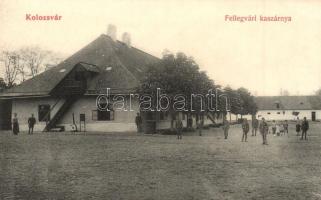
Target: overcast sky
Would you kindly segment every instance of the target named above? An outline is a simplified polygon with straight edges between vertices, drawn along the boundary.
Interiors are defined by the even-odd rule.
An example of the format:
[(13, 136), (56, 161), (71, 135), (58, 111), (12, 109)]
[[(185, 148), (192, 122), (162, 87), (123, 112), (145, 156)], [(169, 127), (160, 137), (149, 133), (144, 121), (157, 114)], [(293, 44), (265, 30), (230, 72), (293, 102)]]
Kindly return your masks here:
[[(248, 88), (253, 94), (262, 95), (278, 95), (281, 88), (288, 91), (293, 95), (302, 95), (313, 94), (321, 85), (321, 1), (256, 1), (252, 0), (248, 1), (174, 1), (166, 0), (152, 1), (148, 0), (126, 1), (71, 0), (67, 1), (59, 0), (26, 0), (22, 1), (8, 0), (0, 0), (0, 48), (16, 49), (22, 46), (33, 45), (38, 45), (43, 48), (63, 53), (68, 56), (92, 41), (106, 31), (108, 23), (116, 25), (119, 40), (124, 31), (130, 32), (133, 45), (147, 52), (160, 57), (165, 48), (173, 52), (181, 51), (194, 58), (216, 83), (223, 85), (230, 85), (235, 88), (242, 86)], [(258, 21), (260, 15), (269, 16), (291, 16), (292, 22), (247, 22), (243, 23), (225, 21), (225, 15), (237, 15), (241, 16), (256, 15)], [(61, 21), (26, 21), (26, 14), (39, 15), (62, 15)]]

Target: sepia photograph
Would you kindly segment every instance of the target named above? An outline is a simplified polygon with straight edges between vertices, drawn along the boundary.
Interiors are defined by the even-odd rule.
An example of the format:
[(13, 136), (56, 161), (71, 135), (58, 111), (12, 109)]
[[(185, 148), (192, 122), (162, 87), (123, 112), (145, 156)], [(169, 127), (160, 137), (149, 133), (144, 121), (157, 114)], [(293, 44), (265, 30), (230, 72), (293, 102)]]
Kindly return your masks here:
[(287, 0), (121, 0), (0, 0), (0, 200), (101, 200), (311, 200), (321, 199), (321, 1)]

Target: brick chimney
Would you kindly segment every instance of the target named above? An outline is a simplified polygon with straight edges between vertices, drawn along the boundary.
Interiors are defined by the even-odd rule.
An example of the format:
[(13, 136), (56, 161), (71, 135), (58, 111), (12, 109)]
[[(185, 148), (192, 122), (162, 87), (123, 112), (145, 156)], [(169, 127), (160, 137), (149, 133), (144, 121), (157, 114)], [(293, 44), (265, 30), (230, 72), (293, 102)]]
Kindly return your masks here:
[(107, 30), (107, 35), (113, 39), (115, 42), (117, 38), (117, 27), (115, 25), (111, 24), (109, 24)]
[(122, 42), (124, 43), (129, 47), (131, 47), (131, 38), (129, 33), (128, 32), (124, 32), (122, 36)]

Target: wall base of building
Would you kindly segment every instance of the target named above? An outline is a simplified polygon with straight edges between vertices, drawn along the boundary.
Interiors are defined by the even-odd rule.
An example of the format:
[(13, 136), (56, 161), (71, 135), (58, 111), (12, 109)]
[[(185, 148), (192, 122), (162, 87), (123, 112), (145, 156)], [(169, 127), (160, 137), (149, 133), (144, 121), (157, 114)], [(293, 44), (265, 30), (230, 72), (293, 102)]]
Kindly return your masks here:
[[(137, 128), (135, 123), (115, 123), (111, 122), (103, 123), (97, 122), (99, 123), (90, 123), (86, 124), (86, 129), (82, 124), (81, 128), (83, 132), (85, 128), (87, 132), (136, 132)], [(41, 132), (43, 131), (45, 127), (45, 123), (41, 123), (40, 125), (39, 123), (35, 125), (34, 130), (36, 132)], [(74, 130), (72, 124), (59, 124), (56, 126), (63, 126), (65, 127), (65, 131), (69, 132)], [(29, 124), (19, 124), (20, 131), (22, 131), (26, 132), (29, 130), (28, 125)], [(77, 126), (78, 131), (80, 131), (80, 126), (78, 123)]]

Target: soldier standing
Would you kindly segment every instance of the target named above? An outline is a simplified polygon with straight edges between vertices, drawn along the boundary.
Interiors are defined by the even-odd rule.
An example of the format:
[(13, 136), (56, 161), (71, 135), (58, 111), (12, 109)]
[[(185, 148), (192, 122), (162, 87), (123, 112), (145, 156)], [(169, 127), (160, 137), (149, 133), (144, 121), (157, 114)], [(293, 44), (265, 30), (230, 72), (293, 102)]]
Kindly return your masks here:
[(223, 126), (224, 136), (226, 140), (228, 136), (228, 130), (229, 132), (230, 125), (228, 121), (229, 120), (224, 119), (223, 124)]
[(139, 134), (142, 130), (142, 118), (138, 112), (137, 115), (135, 119), (135, 122), (137, 127), (137, 131)]
[(31, 117), (29, 117), (28, 122), (28, 128), (29, 126), (28, 134), (33, 134), (34, 124), (35, 126), (36, 120), (34, 116), (34, 114), (31, 114)]
[(256, 136), (257, 131), (258, 127), (258, 123), (259, 123), (257, 119), (253, 119), (252, 124), (252, 136)]
[(182, 121), (178, 115), (178, 117), (176, 121), (176, 127), (177, 139), (182, 139), (182, 130), (183, 126)]
[(260, 123), (259, 128), (261, 135), (262, 133), (263, 145), (267, 145), (267, 138), (268, 128), (268, 124), (266, 123), (264, 118), (263, 117), (261, 122)]
[(247, 135), (249, 131), (249, 124), (247, 120), (248, 119), (244, 119), (242, 123), (242, 128), (243, 132), (242, 139), (242, 143), (243, 141), (247, 142)]
[[(272, 134), (275, 135), (276, 133), (276, 128), (277, 124), (274, 119), (272, 122)], [(263, 120), (263, 119), (262, 118), (262, 120)]]
[(205, 120), (202, 119), (198, 120), (197, 125), (197, 126), (199, 134), (199, 136), (202, 136), (202, 130), (204, 125), (204, 121)]
[(302, 133), (301, 140), (303, 140), (303, 136), (306, 141), (307, 139), (307, 132), (309, 128), (309, 124), (307, 120), (306, 121), (306, 117), (304, 117), (301, 128), (302, 129)]

